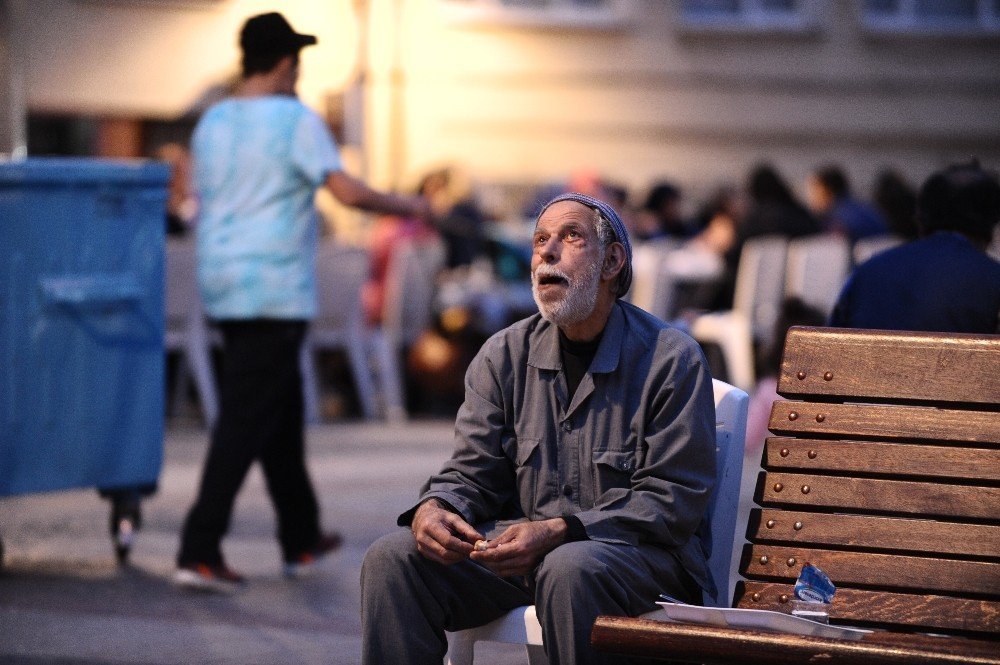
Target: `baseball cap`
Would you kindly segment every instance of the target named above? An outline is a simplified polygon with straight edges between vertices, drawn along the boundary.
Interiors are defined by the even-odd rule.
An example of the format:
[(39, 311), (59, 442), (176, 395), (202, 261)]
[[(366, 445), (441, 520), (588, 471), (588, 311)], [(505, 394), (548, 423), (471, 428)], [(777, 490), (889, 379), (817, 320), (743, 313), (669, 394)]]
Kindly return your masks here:
[(317, 37), (295, 32), (284, 16), (277, 12), (270, 12), (251, 17), (245, 22), (241, 31), (239, 43), (244, 53), (285, 55), (297, 53), (303, 47), (317, 43)]

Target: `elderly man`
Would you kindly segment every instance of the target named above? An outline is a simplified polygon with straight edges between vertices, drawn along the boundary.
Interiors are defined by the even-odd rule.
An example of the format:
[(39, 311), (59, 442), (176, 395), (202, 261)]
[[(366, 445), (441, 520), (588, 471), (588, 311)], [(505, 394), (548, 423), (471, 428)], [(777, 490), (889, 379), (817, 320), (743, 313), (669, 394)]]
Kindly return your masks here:
[(624, 225), (608, 204), (580, 194), (564, 194), (548, 202), (538, 218), (533, 239), (532, 288), (540, 313), (499, 332), (486, 342), (466, 373), (466, 397), (457, 417), (455, 454), (429, 481), (417, 505), (399, 517), (399, 525), (411, 527), (378, 540), (367, 553), (361, 575), (365, 664), (440, 664), (447, 646), (444, 632), (482, 625), (521, 605), (535, 604), (550, 662), (568, 664), (607, 662), (589, 648), (589, 633), (598, 614), (635, 615), (652, 610), (661, 591), (697, 603), (708, 586), (704, 517), (714, 477), (714, 407), (710, 377), (698, 346), (688, 337), (619, 298), (628, 291), (631, 279), (631, 246)]

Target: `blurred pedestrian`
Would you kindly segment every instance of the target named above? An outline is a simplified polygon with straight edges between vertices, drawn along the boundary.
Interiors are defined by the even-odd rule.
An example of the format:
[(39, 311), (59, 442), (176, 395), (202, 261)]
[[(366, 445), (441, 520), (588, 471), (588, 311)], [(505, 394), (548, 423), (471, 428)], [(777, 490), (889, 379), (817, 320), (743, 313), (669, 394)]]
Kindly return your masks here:
[(184, 524), (174, 581), (183, 587), (227, 592), (240, 587), (244, 579), (226, 565), (220, 548), (236, 496), (252, 463), (259, 460), (277, 516), (277, 530), (287, 576), (295, 576), (341, 544), (339, 534), (321, 532), (318, 505), (305, 463), (303, 408), (299, 355), (308, 322), (317, 309), (314, 267), (318, 228), (313, 202), (316, 189), (325, 185), (340, 202), (366, 210), (425, 219), (430, 209), (421, 198), (378, 193), (343, 171), (336, 143), (324, 121), (295, 97), (300, 49), (317, 42), (314, 36), (296, 33), (280, 13), (268, 13), (250, 17), (241, 29), (242, 76), (238, 94), (211, 107), (199, 122), (192, 141), (196, 183), (201, 205), (197, 234), (199, 284), (206, 310), (222, 330), (221, 412), (212, 436), (198, 494)]

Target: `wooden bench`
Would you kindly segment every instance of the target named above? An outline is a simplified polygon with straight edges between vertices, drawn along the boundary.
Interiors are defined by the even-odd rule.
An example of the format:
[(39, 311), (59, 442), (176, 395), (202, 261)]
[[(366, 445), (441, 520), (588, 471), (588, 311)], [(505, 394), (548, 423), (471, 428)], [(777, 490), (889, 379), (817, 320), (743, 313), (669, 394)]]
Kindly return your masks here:
[(838, 588), (830, 613), (830, 623), (877, 629), (859, 642), (761, 631), (599, 616), (591, 640), (598, 651), (656, 658), (735, 663), (827, 662), (906, 663), (1000, 663), (1000, 336), (984, 336), (793, 327), (786, 338), (779, 387), (783, 399), (773, 404), (761, 475), (758, 480), (740, 571), (745, 580), (737, 588), (734, 606), (789, 612), (794, 583), (804, 563), (813, 563), (829, 575)]

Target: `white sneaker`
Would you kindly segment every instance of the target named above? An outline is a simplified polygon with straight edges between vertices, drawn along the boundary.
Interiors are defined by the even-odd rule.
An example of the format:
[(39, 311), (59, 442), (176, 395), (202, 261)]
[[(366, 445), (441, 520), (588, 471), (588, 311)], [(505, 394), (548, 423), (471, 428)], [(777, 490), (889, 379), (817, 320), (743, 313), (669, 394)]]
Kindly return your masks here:
[(242, 589), (245, 585), (244, 578), (227, 567), (223, 564), (212, 566), (205, 564), (187, 564), (179, 567), (173, 576), (173, 583), (184, 589), (205, 592), (230, 594)]

